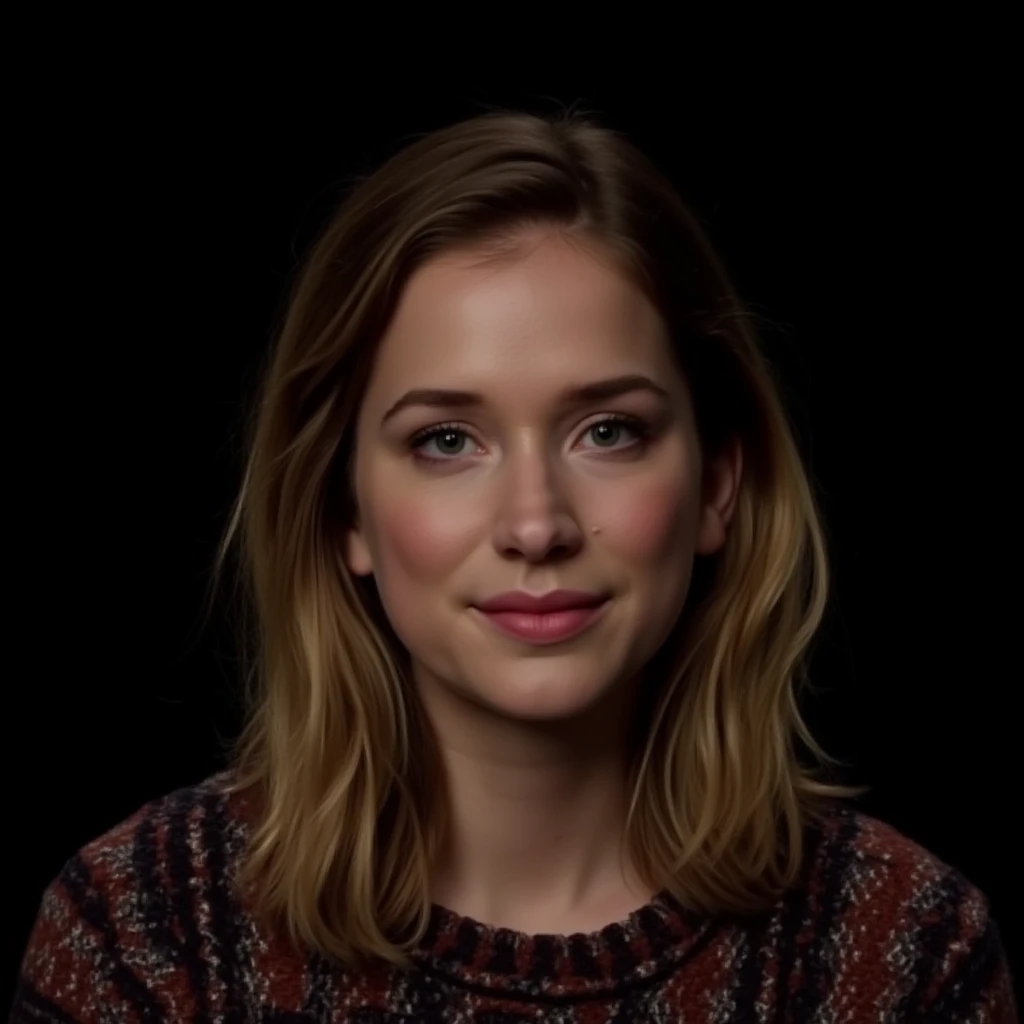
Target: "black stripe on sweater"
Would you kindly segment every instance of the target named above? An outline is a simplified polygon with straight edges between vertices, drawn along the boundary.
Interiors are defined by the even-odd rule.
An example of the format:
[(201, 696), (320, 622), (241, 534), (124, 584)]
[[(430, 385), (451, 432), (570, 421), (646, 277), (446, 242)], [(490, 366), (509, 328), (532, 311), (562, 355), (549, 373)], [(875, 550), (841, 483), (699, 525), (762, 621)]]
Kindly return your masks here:
[(756, 1004), (763, 982), (763, 965), (760, 953), (764, 946), (765, 935), (769, 918), (767, 914), (757, 918), (751, 918), (740, 933), (743, 937), (741, 959), (736, 971), (735, 984), (732, 995), (735, 1002), (735, 1009), (729, 1020), (735, 1024), (753, 1024), (757, 1019)]
[(932, 1004), (926, 1008), (927, 1020), (941, 1024), (959, 1022), (968, 1018), (973, 1010), (981, 1003), (986, 992), (992, 985), (998, 968), (1004, 954), (998, 929), (995, 922), (989, 918), (984, 929), (970, 948), (966, 957), (953, 974), (946, 979)]
[(777, 1021), (786, 1021), (788, 1009), (790, 981), (795, 964), (797, 952), (796, 939), (802, 928), (806, 911), (810, 882), (817, 868), (820, 856), (831, 857), (831, 848), (821, 852), (826, 843), (825, 831), (831, 823), (823, 824), (815, 821), (805, 832), (805, 846), (799, 881), (782, 899), (782, 919), (777, 940), (777, 949), (780, 960), (778, 973), (775, 983), (777, 997), (775, 1011)]
[(803, 983), (793, 999), (796, 1019), (810, 1021), (827, 997), (835, 970), (836, 945), (834, 939), (834, 927), (842, 918), (847, 906), (842, 893), (843, 884), (849, 879), (849, 870), (853, 856), (853, 845), (861, 827), (851, 811), (844, 808), (839, 814), (839, 826), (836, 834), (829, 844), (822, 872), (822, 887), (815, 900), (818, 912), (811, 927), (816, 940), (806, 946)]
[(68, 861), (58, 879), (69, 896), (80, 917), (102, 937), (101, 955), (104, 972), (143, 1022), (163, 1022), (165, 1018), (162, 1004), (137, 974), (124, 963), (116, 929), (111, 920), (106, 898), (94, 888), (89, 869), (79, 853)]
[(516, 950), (513, 933), (506, 929), (497, 932), (492, 953), (484, 968), (486, 972), (505, 974), (515, 973), (516, 963)]
[(182, 788), (168, 798), (167, 854), (168, 860), (168, 871), (172, 885), (171, 898), (177, 920), (183, 933), (182, 958), (195, 1003), (194, 1024), (210, 1024), (208, 997), (208, 966), (202, 954), (202, 944), (191, 883), (195, 869), (188, 841), (189, 815), (195, 806), (194, 791)]
[(896, 1012), (901, 1015), (912, 1015), (921, 1004), (925, 993), (951, 944), (960, 932), (959, 909), (965, 897), (965, 880), (955, 872), (950, 872), (937, 886), (937, 894), (930, 907), (909, 911), (913, 914), (940, 912), (937, 920), (931, 924), (920, 926), (914, 916), (907, 922), (907, 935), (914, 943), (914, 960), (909, 973), (913, 980), (911, 987), (903, 996), (897, 1005)]
[(541, 935), (534, 938), (532, 953), (526, 973), (525, 980), (531, 983), (538, 983), (556, 973), (556, 948), (554, 939), (549, 935)]
[(240, 911), (231, 894), (226, 845), (229, 829), (228, 818), (223, 798), (215, 794), (208, 794), (203, 796), (202, 838), (205, 854), (208, 879), (205, 886), (204, 896), (210, 908), (211, 920), (211, 955), (216, 960), (215, 971), (225, 990), (223, 1005), (224, 1024), (245, 1024), (245, 1004), (241, 989), (242, 970), (239, 960), (242, 944), (239, 923)]
[(302, 1009), (304, 1019), (322, 1021), (330, 1020), (333, 1000), (332, 973), (330, 960), (318, 953), (311, 953), (306, 962), (307, 989)]
[(182, 956), (181, 944), (171, 927), (171, 912), (168, 895), (157, 870), (157, 852), (156, 825), (153, 818), (147, 814), (139, 823), (134, 833), (131, 859), (137, 898), (137, 915), (152, 950), (171, 964), (179, 964)]
[(615, 929), (608, 934), (607, 948), (612, 958), (612, 974), (616, 977), (623, 977), (635, 964), (635, 952), (629, 942), (626, 932), (622, 929)]

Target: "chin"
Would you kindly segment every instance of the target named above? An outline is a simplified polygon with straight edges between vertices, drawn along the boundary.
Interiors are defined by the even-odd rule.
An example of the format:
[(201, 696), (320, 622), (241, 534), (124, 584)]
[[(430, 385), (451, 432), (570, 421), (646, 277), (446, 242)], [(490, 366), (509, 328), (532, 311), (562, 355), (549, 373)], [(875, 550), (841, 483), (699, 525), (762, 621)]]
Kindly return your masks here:
[(603, 673), (579, 673), (557, 669), (549, 665), (540, 672), (513, 671), (488, 678), (485, 685), (469, 687), (473, 697), (493, 711), (511, 719), (539, 721), (566, 720), (586, 715), (600, 705), (614, 683)]

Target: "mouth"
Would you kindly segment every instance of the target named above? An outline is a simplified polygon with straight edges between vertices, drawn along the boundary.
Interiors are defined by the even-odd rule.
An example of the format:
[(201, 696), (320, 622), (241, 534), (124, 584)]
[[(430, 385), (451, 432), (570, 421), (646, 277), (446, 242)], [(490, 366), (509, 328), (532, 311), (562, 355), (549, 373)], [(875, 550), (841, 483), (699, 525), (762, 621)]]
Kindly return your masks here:
[(504, 635), (526, 643), (539, 645), (557, 643), (570, 639), (582, 633), (602, 617), (610, 603), (610, 598), (605, 598), (600, 603), (586, 607), (576, 607), (538, 613), (518, 611), (484, 611), (474, 607), (473, 612), (487, 620), (489, 625)]

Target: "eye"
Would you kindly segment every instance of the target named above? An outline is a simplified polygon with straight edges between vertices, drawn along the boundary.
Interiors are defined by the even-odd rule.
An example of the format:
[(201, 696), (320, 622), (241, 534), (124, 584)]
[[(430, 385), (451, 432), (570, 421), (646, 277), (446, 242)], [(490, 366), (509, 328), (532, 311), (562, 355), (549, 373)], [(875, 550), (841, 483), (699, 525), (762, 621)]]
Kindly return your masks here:
[[(611, 455), (641, 451), (645, 448), (653, 432), (649, 424), (639, 418), (622, 414), (612, 414), (586, 427), (582, 436), (592, 435), (598, 443), (591, 450), (606, 451)], [(472, 440), (470, 434), (456, 423), (449, 422), (435, 425), (422, 429), (409, 438), (407, 445), (415, 458), (423, 463), (436, 464), (456, 461), (460, 456), (468, 454), (466, 442)], [(621, 440), (623, 430), (634, 435), (637, 440), (625, 445), (615, 443)], [(439, 455), (425, 454), (425, 448), (433, 442)]]
[(644, 445), (650, 437), (651, 429), (645, 422), (635, 417), (619, 414), (615, 414), (590, 425), (583, 434), (591, 434), (599, 440), (598, 449), (611, 448), (616, 440), (620, 438), (623, 430), (630, 432), (637, 436), (638, 441), (624, 449), (614, 447), (614, 451), (625, 450), (631, 450), (635, 447)]
[[(424, 461), (431, 462), (452, 461), (447, 456), (457, 456), (465, 453), (463, 449), (463, 442), (469, 438), (468, 433), (456, 424), (450, 423), (445, 423), (426, 428), (416, 433), (409, 439), (408, 446), (415, 456)], [(437, 450), (443, 454), (441, 458), (423, 454), (422, 450), (428, 442), (436, 441), (438, 445)]]

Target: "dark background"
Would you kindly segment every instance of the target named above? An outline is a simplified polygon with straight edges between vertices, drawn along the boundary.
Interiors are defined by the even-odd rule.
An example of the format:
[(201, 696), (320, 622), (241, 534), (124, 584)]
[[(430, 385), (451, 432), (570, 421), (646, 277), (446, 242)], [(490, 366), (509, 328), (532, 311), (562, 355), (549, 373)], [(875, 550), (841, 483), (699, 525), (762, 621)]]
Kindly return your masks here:
[(785, 376), (788, 402), (822, 500), (832, 538), (836, 593), (813, 667), (818, 690), (806, 703), (808, 719), (827, 749), (851, 765), (842, 778), (873, 787), (859, 804), (957, 867), (988, 895), (1016, 974), (1024, 940), (1012, 830), (1019, 816), (1017, 469), (1017, 283), (1010, 278), (1009, 118), (1001, 63), (952, 26), (940, 49), (908, 36), (904, 46), (823, 50), (799, 66), (772, 52), (757, 69), (738, 59), (700, 74), (686, 61), (656, 83), (623, 75), (464, 77), (448, 88), (424, 76), (291, 78), (269, 57), (236, 67), (213, 58), (102, 55), (38, 76), (59, 87), (20, 113), (16, 163), (26, 181), (7, 197), (25, 225), (8, 325), (8, 405), (14, 412), (11, 550), (17, 608), (8, 667), (9, 804), (16, 883), (5, 900), (11, 985), (44, 887), (76, 850), (152, 799), (220, 769), (220, 743), (238, 730), (236, 662), (220, 617), (204, 631), (200, 617), (211, 559), (238, 477), (238, 419), (297, 260), (339, 197), (346, 175), (368, 170), (412, 136), (496, 104), (543, 110), (574, 102), (596, 111), (654, 156), (698, 212), (744, 295), (763, 321), (766, 349)]

